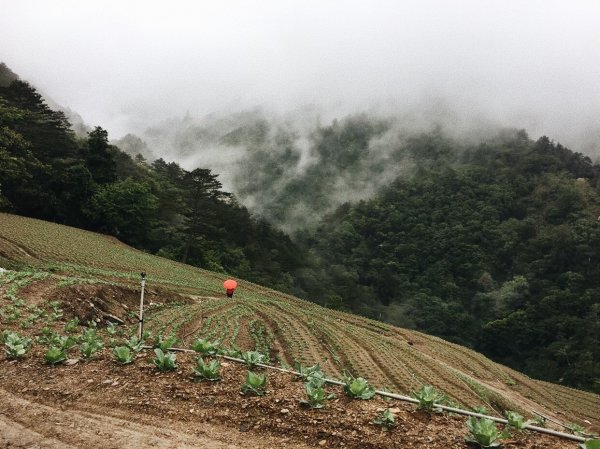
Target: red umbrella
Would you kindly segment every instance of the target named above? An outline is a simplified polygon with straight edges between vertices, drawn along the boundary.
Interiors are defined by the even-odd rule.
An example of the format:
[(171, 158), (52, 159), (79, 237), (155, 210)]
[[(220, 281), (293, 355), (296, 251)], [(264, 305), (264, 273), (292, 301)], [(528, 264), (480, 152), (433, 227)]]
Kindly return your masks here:
[(233, 290), (237, 287), (237, 283), (236, 281), (231, 279), (227, 279), (223, 284), (224, 288), (228, 290)]

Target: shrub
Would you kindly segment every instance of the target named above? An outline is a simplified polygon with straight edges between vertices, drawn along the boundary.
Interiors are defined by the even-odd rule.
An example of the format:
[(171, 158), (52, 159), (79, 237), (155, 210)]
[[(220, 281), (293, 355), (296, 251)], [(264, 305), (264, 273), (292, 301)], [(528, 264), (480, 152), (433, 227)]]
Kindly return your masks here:
[(205, 363), (202, 357), (199, 357), (196, 365), (194, 369), (194, 375), (201, 380), (205, 379), (208, 380), (215, 381), (220, 379), (219, 371), (220, 369), (220, 363), (216, 360), (214, 360), (209, 363)]
[(170, 352), (164, 353), (162, 349), (156, 348), (154, 351), (156, 356), (153, 360), (154, 365), (161, 371), (168, 371), (175, 370), (177, 366), (175, 362), (176, 362), (176, 357), (175, 353)]
[(244, 394), (252, 393), (258, 396), (261, 396), (265, 394), (266, 380), (266, 374), (257, 374), (247, 370), (245, 385), (244, 383), (241, 388), (241, 392)]

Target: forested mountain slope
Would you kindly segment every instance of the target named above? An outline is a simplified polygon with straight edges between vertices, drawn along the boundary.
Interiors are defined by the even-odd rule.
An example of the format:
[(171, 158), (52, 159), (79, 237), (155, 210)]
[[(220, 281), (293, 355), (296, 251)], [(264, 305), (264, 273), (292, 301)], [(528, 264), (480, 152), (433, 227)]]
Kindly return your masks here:
[[(197, 125), (190, 119), (169, 134), (187, 151), (180, 158), (193, 158), (195, 152), (217, 145), (244, 155), (234, 162), (243, 168), (234, 184), (242, 200), (254, 205), (252, 211), (241, 205), (231, 193), (224, 191), (218, 174), (207, 168), (184, 169), (177, 163), (129, 155), (109, 143), (107, 131), (97, 126), (86, 138), (76, 137), (63, 113), (51, 110), (37, 91), (2, 64), (0, 68), (0, 210), (102, 232), (149, 253), (261, 283), (331, 308), (349, 311), (398, 326), (423, 331), (479, 351), (530, 376), (596, 392), (600, 391), (600, 229), (600, 167), (588, 158), (543, 137), (534, 142), (524, 131), (506, 130), (462, 138), (442, 127), (408, 131), (401, 118), (361, 114), (315, 125), (301, 138), (294, 128), (255, 113), (241, 114)], [(290, 236), (266, 220), (295, 232)], [(144, 142), (132, 138), (135, 148), (144, 148)], [(157, 129), (155, 142), (167, 142)]]
[(412, 150), (418, 163), (413, 178), (400, 178), (379, 192), (374, 199), (345, 205), (326, 218), (315, 231), (304, 233), (301, 240), (311, 250), (316, 268), (297, 282), (325, 305), (344, 308), (398, 325), (418, 329), (478, 349), (494, 359), (536, 377), (600, 392), (600, 241), (600, 168), (588, 159), (544, 138), (534, 142), (520, 131), (477, 146), (459, 146), (441, 136), (424, 136), (413, 143)]

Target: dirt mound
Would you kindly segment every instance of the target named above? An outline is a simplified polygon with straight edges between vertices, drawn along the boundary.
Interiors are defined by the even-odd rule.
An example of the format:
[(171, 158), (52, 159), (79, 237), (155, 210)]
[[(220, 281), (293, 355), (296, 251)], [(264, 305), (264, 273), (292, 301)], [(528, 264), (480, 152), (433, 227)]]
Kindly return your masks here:
[[(59, 301), (67, 319), (78, 318), (80, 322), (94, 321), (100, 324), (105, 324), (109, 322), (127, 323), (132, 324), (136, 322), (139, 308), (141, 289), (123, 286), (104, 284), (82, 284), (63, 287), (56, 292), (54, 299)], [(190, 298), (162, 289), (145, 289), (144, 300), (146, 309), (157, 307), (175, 302), (184, 303), (193, 302)]]

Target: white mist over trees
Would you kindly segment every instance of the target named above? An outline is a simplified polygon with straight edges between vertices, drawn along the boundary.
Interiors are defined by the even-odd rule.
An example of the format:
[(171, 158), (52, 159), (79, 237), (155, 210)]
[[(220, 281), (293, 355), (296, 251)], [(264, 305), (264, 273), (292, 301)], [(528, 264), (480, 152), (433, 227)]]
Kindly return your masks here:
[(79, 2), (28, 0), (4, 3), (0, 23), (0, 45), (3, 61), (60, 104), (80, 113), (87, 124), (104, 126), (115, 139), (130, 133), (140, 134), (148, 127), (188, 112), (195, 118), (215, 113), (221, 116), (262, 106), (281, 115), (305, 106), (318, 106), (331, 120), (374, 109), (401, 113), (425, 105), (424, 113), (441, 100), (466, 118), (485, 117), (503, 127), (525, 128), (534, 139), (546, 134), (575, 150), (598, 155), (600, 132), (597, 119), (600, 112), (600, 35), (597, 31), (600, 5), (597, 1), (439, 1), (311, 1), (299, 2), (226, 0), (222, 2), (94, 1)]

